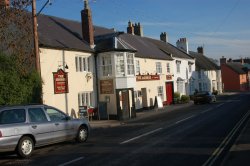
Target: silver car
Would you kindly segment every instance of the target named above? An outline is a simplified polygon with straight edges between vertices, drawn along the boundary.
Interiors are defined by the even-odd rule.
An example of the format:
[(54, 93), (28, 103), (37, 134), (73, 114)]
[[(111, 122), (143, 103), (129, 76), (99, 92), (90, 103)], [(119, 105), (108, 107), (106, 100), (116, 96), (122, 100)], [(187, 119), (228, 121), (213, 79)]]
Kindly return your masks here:
[(0, 152), (15, 151), (20, 157), (24, 158), (29, 157), (32, 153), (35, 147), (61, 142), (74, 139), (79, 142), (85, 142), (87, 139), (90, 131), (90, 127), (87, 119), (73, 119), (61, 111), (56, 108), (50, 106), (44, 105), (23, 105), (21, 106), (8, 106), (0, 107)]

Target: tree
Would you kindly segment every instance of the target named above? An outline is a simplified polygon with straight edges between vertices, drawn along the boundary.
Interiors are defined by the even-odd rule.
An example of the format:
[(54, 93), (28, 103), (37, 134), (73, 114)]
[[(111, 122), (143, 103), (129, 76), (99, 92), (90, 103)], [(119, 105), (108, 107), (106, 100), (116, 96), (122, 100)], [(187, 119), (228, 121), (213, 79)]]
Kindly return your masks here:
[(7, 8), (1, 8), (0, 11), (0, 51), (4, 52), (5, 54), (15, 56), (17, 63), (19, 71), (23, 73), (26, 73), (30, 71), (34, 68), (35, 59), (33, 45), (33, 38), (32, 19), (32, 15), (27, 9), (31, 6), (32, 0), (10, 0), (10, 8), (6, 9)]
[(35, 60), (33, 38), (32, 14), (28, 10), (32, 3), (32, 0), (10, 0), (10, 8), (0, 8), (0, 105), (7, 104), (15, 104), (28, 103), (32, 102), (39, 103), (41, 102), (42, 85), (42, 81), (40, 77), (40, 74), (35, 71)]
[(41, 100), (42, 84), (39, 73), (38, 73), (34, 70), (29, 72), (25, 74), (21, 74), (17, 69), (18, 67), (17, 63), (18, 63), (17, 59), (15, 59), (15, 56), (7, 56), (4, 54), (0, 53), (0, 105), (12, 104), (33, 103), (40, 103)]

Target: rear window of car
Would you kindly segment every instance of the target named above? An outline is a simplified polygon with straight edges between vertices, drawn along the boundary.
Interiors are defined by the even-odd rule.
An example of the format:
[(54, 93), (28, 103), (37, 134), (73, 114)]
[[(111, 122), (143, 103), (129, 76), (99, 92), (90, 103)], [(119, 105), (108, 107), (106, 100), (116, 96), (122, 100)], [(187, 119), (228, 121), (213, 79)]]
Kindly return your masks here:
[(25, 110), (23, 109), (11, 109), (9, 110), (5, 110), (1, 112), (0, 113), (0, 124), (9, 124), (18, 123), (22, 123), (26, 121)]

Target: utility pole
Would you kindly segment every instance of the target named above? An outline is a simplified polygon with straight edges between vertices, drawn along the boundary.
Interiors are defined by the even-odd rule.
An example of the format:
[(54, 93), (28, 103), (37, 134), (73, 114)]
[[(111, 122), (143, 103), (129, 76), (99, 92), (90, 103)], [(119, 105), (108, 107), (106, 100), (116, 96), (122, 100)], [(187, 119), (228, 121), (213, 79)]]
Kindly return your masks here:
[(36, 61), (35, 65), (36, 69), (40, 76), (41, 76), (40, 60), (39, 48), (38, 39), (37, 21), (36, 8), (36, 0), (32, 0), (32, 9), (33, 25), (33, 29), (34, 39), (34, 43), (35, 59), (35, 63)]

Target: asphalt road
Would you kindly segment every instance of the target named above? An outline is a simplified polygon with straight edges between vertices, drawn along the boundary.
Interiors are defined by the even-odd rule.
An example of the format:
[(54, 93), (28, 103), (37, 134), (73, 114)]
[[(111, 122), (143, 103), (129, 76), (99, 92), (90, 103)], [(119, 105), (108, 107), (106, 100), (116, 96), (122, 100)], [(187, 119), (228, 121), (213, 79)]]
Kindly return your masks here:
[(83, 144), (78, 144), (72, 141), (36, 149), (30, 159), (20, 160), (14, 155), (5, 155), (1, 154), (0, 161), (0, 165), (25, 165), (46, 166), (87, 165), (99, 166), (108, 165), (134, 166), (143, 165), (183, 165), (202, 166), (219, 165), (232, 145), (249, 118), (250, 108), (250, 94), (238, 94), (234, 95), (224, 96), (219, 97), (216, 103), (209, 104), (193, 105), (187, 108), (173, 111), (162, 112), (146, 118), (125, 122), (123, 125), (109, 128), (93, 130), (87, 142)]

